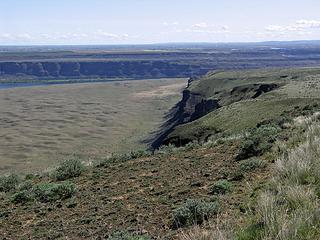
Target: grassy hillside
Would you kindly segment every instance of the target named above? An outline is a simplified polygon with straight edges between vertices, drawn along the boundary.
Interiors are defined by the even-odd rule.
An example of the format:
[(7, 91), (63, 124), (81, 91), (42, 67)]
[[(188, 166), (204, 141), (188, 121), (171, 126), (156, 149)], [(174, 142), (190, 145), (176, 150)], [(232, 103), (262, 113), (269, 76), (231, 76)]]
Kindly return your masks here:
[[(165, 143), (179, 142), (177, 139), (184, 143), (195, 140), (202, 141), (218, 132), (222, 135), (227, 134), (237, 134), (255, 126), (260, 122), (302, 114), (306, 111), (313, 109), (317, 109), (319, 104), (320, 74), (320, 69), (312, 68), (298, 69), (268, 70), (217, 72), (211, 73), (202, 78), (191, 83), (188, 89), (192, 94), (198, 94), (206, 101), (213, 99), (218, 101), (221, 107), (213, 111), (203, 117), (192, 122), (177, 126), (168, 136)], [(254, 93), (250, 88), (255, 84), (278, 84), (278, 88), (254, 98)]]
[[(264, 150), (262, 154), (239, 161), (237, 157), (245, 147), (244, 142), (249, 141), (243, 138), (222, 138), (215, 142), (209, 142), (203, 145), (191, 144), (182, 148), (165, 147), (152, 155), (146, 152), (134, 152), (129, 155), (120, 155), (105, 159), (91, 166), (85, 166), (75, 159), (67, 161), (50, 173), (39, 175), (28, 175), (25, 179), (14, 175), (0, 178), (0, 191), (2, 191), (0, 205), (0, 234), (8, 239), (23, 239), (27, 238), (38, 239), (50, 238), (59, 239), (95, 239), (99, 237), (110, 239), (144, 239), (165, 237), (169, 239), (198, 239), (199, 235), (207, 231), (211, 233), (216, 231), (215, 225), (219, 223), (219, 230), (234, 234), (229, 239), (259, 239), (243, 237), (249, 231), (252, 223), (260, 220), (252, 211), (261, 192), (267, 189), (274, 172), (274, 161), (279, 155), (278, 146), (282, 146), (281, 151), (285, 151), (303, 141), (306, 127), (297, 120), (283, 129), (277, 128), (277, 144), (272, 140), (270, 148), (257, 144)], [(263, 142), (266, 135), (260, 133), (255, 135)], [(202, 227), (195, 232), (195, 225)], [(228, 229), (224, 229), (224, 223), (228, 223)], [(119, 238), (113, 237), (117, 235), (128, 236)], [(196, 233), (197, 237), (189, 237)]]
[[(8, 239), (121, 239), (125, 240), (140, 239), (202, 239), (207, 240), (216, 239), (257, 240), (274, 239), (316, 239), (320, 237), (319, 226), (320, 218), (318, 213), (319, 205), (319, 117), (320, 103), (318, 97), (318, 69), (290, 69), (271, 72), (217, 73), (191, 83), (189, 90), (196, 91), (205, 99), (222, 96), (224, 101), (219, 108), (192, 122), (176, 127), (169, 137), (174, 135), (192, 141), (182, 146), (164, 145), (153, 153), (145, 151), (138, 151), (102, 158), (95, 162), (91, 163), (74, 158), (69, 159), (50, 172), (42, 174), (22, 176), (11, 175), (0, 177), (0, 235)], [(264, 92), (253, 98), (260, 89), (261, 78), (269, 78), (263, 83), (278, 84), (270, 91)], [(211, 84), (221, 75), (229, 79), (233, 76), (239, 76), (239, 86), (235, 78), (220, 85)], [(139, 93), (144, 95), (154, 95), (153, 91)]]

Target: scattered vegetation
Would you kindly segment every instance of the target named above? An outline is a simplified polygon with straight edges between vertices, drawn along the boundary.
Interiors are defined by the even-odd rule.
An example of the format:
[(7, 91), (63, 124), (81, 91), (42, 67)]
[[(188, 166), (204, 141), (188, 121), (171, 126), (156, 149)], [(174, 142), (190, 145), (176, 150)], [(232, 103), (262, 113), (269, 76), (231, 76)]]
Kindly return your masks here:
[(217, 201), (209, 202), (203, 201), (205, 200), (192, 199), (188, 199), (185, 203), (185, 204), (178, 208), (173, 211), (173, 227), (175, 228), (184, 227), (192, 225), (201, 224), (205, 221), (209, 219), (211, 217), (217, 214), (220, 210), (220, 206)]
[(1, 177), (0, 178), (0, 192), (10, 192), (16, 190), (17, 187), (19, 183), (19, 177), (17, 175), (13, 174), (10, 175)]
[(241, 145), (239, 153), (237, 157), (238, 160), (250, 158), (251, 157), (260, 156), (271, 149), (273, 144), (276, 140), (279, 130), (280, 129), (276, 126), (270, 125), (263, 125), (259, 127), (251, 129), (248, 134), (243, 141)]
[[(287, 99), (275, 100), (273, 96), (268, 96), (264, 99), (247, 100), (218, 109), (215, 116), (210, 115), (185, 125), (191, 129), (223, 129), (216, 135), (207, 132), (197, 140), (180, 147), (169, 144), (152, 153), (143, 150), (122, 154), (115, 154), (96, 165), (85, 167), (79, 160), (69, 160), (63, 163), (49, 175), (29, 176), (23, 181), (2, 177), (0, 183), (0, 188), (4, 193), (0, 195), (4, 199), (0, 204), (0, 222), (6, 224), (0, 231), (5, 232), (8, 225), (20, 226), (30, 219), (28, 212), (40, 206), (41, 212), (46, 214), (46, 218), (40, 216), (36, 231), (52, 230), (62, 234), (59, 224), (53, 224), (58, 218), (69, 223), (64, 230), (70, 228), (77, 238), (85, 237), (89, 238), (93, 233), (108, 239), (146, 240), (151, 238), (135, 233), (147, 233), (154, 238), (173, 235), (186, 231), (182, 236), (183, 240), (200, 239), (209, 240), (214, 239), (263, 240), (272, 239), (285, 240), (320, 239), (320, 165), (319, 161), (320, 127), (304, 128), (312, 121), (318, 119), (309, 116), (317, 110), (318, 105), (310, 103), (310, 99)], [(232, 221), (228, 227), (221, 227), (217, 222), (226, 218)], [(9, 238), (20, 233), (17, 227), (8, 233)], [(203, 128), (203, 124), (222, 124), (209, 128)], [(52, 209), (52, 205), (66, 204), (63, 208)], [(177, 204), (189, 198), (197, 198), (188, 200), (176, 209)], [(29, 232), (34, 227), (31, 222), (26, 228)], [(115, 232), (110, 234), (115, 229), (127, 229), (128, 231)], [(234, 118), (244, 117), (236, 124)], [(73, 183), (53, 181), (62, 181), (72, 179)], [(81, 195), (75, 194), (77, 186)], [(302, 113), (307, 115), (297, 119)], [(306, 131), (309, 137), (302, 136)], [(111, 225), (106, 227), (106, 221)], [(80, 225), (81, 231), (76, 230)], [(31, 233), (28, 237), (36, 236)], [(42, 235), (48, 237), (50, 233)], [(191, 131), (186, 134), (195, 134)]]
[(319, 124), (311, 127), (307, 133), (306, 141), (282, 156), (276, 162), (276, 175), (270, 186), (270, 189), (262, 193), (258, 199), (252, 218), (255, 223), (252, 224), (238, 234), (239, 239), (277, 239), (281, 240), (288, 239), (296, 240), (305, 239), (318, 239), (320, 236), (320, 212), (319, 214), (320, 201), (318, 193), (320, 178), (320, 150), (320, 140), (319, 136), (320, 130)]
[(36, 200), (38, 200), (41, 202), (49, 202), (58, 200), (63, 199), (61, 200), (69, 198), (74, 195), (75, 191), (75, 187), (74, 184), (65, 182), (67, 183), (56, 184), (54, 183), (45, 183), (36, 185), (32, 190), (32, 192)]
[[(216, 224), (213, 223), (209, 223), (208, 226), (204, 227), (197, 225), (193, 226), (193, 227), (186, 231), (182, 231), (182, 232), (179, 236), (179, 240), (229, 240), (234, 239), (233, 233), (231, 229), (230, 223), (226, 221), (220, 222), (218, 220)], [(217, 216), (217, 219), (219, 219), (219, 216)]]
[(20, 190), (12, 195), (11, 199), (13, 203), (25, 203), (32, 200), (36, 200), (42, 202), (49, 202), (66, 199), (72, 197), (75, 193), (75, 188), (74, 184), (69, 183), (65, 182), (65, 183), (58, 184), (52, 183), (44, 183), (38, 184), (28, 189), (24, 189)]
[(116, 154), (112, 154), (112, 156), (105, 159), (99, 162), (98, 165), (100, 167), (105, 167), (111, 164), (112, 163), (118, 162), (119, 163), (124, 162), (135, 159), (145, 157), (150, 157), (152, 154), (153, 153), (148, 150), (140, 150), (136, 151), (131, 151), (130, 153)]
[(239, 171), (244, 172), (249, 172), (253, 171), (258, 168), (262, 168), (265, 167), (266, 163), (262, 160), (258, 158), (252, 158), (245, 160), (241, 161), (240, 165), (239, 166)]
[(85, 167), (83, 163), (80, 160), (76, 159), (70, 159), (65, 161), (59, 166), (57, 168), (53, 173), (53, 177), (57, 180), (59, 181), (63, 181), (69, 179), (80, 176), (85, 169)]
[(144, 235), (132, 234), (126, 231), (117, 231), (109, 235), (107, 239), (110, 240), (150, 240), (150, 238), (149, 237)]
[(227, 180), (220, 180), (218, 181), (214, 184), (211, 186), (210, 190), (210, 194), (226, 194), (226, 193), (231, 191), (233, 186), (232, 183)]

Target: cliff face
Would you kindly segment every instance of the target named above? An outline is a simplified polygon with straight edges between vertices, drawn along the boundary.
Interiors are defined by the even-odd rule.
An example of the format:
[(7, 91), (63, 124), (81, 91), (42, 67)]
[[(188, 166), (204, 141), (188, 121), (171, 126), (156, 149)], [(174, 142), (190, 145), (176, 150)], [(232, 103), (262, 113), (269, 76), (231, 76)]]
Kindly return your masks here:
[[(172, 111), (172, 116), (168, 121), (161, 133), (152, 143), (152, 148), (158, 148), (162, 145), (172, 144), (176, 146), (182, 146), (195, 140), (200, 141), (204, 140), (213, 134), (217, 133), (218, 130), (210, 129), (201, 129), (202, 132), (198, 132), (191, 136), (185, 137), (174, 133), (175, 127), (179, 125), (192, 122), (219, 108), (244, 100), (257, 98), (263, 94), (271, 91), (279, 87), (279, 84), (269, 83), (263, 83), (259, 84), (251, 84), (234, 87), (230, 90), (226, 90), (216, 93), (212, 93), (212, 97), (208, 98), (198, 93), (193, 92), (188, 89), (184, 90), (183, 93), (182, 99)], [(188, 81), (190, 86), (192, 79)]]
[(197, 119), (218, 108), (219, 108), (218, 100), (216, 99), (206, 99), (201, 95), (197, 93), (194, 93), (187, 89), (183, 91), (183, 96), (181, 101), (179, 105), (179, 108), (178, 112), (181, 113), (177, 120), (178, 120), (179, 124), (188, 122), (193, 121)]
[(169, 62), (161, 61), (119, 61), (89, 62), (83, 61), (85, 62), (0, 62), (0, 76), (20, 76), (40, 78), (56, 78), (60, 77), (65, 78), (98, 77), (113, 78), (128, 78), (175, 77), (189, 77), (189, 76), (202, 74), (205, 72), (200, 67)]
[(197, 93), (194, 93), (186, 88), (183, 92), (181, 101), (171, 110), (170, 118), (167, 121), (156, 138), (153, 140), (151, 145), (153, 149), (157, 149), (162, 145), (173, 144), (179, 146), (187, 144), (191, 140), (187, 139), (168, 139), (168, 137), (173, 130), (178, 125), (190, 122), (202, 117), (211, 112), (219, 108), (220, 107), (217, 99), (206, 99), (201, 95)]

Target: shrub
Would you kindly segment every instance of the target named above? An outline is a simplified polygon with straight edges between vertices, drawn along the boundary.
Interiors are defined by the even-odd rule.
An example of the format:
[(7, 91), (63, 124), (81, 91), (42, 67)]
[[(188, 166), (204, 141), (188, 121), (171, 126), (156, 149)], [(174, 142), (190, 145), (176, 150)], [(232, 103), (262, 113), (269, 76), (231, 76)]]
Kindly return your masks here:
[(188, 226), (196, 224), (201, 224), (208, 219), (219, 212), (219, 205), (216, 201), (212, 202), (206, 202), (202, 200), (201, 200), (190, 199), (185, 202), (185, 204), (178, 208), (173, 211), (173, 228), (176, 228)]
[(199, 141), (192, 141), (194, 142), (189, 142), (189, 143), (185, 145), (185, 150), (189, 151), (200, 147), (201, 145), (197, 142)]
[(32, 199), (31, 193), (30, 192), (26, 190), (21, 190), (23, 191), (20, 191), (12, 195), (11, 200), (14, 203), (25, 203)]
[(110, 165), (111, 163), (118, 162), (122, 162), (127, 161), (131, 159), (131, 156), (128, 154), (113, 154), (112, 156), (102, 160), (102, 161), (99, 162), (97, 166), (100, 167), (106, 167)]
[(239, 181), (243, 179), (244, 177), (244, 173), (240, 168), (238, 169), (233, 173), (232, 180), (235, 181)]
[(145, 157), (151, 156), (153, 154), (149, 151), (143, 150), (137, 150), (139, 151), (134, 151), (130, 153), (131, 159), (133, 159)]
[(28, 190), (32, 189), (33, 186), (32, 181), (28, 180), (27, 180), (23, 182), (19, 185), (18, 189), (19, 191)]
[(34, 174), (28, 174), (25, 176), (25, 180), (30, 180), (36, 177), (35, 176)]
[(0, 178), (0, 192), (10, 192), (16, 190), (17, 187), (19, 183), (19, 177), (17, 175), (13, 174), (10, 175), (1, 177)]
[(231, 175), (231, 171), (224, 167), (222, 167), (221, 169), (220, 167), (219, 173), (222, 178), (227, 178)]
[(50, 202), (58, 200), (61, 200), (69, 198), (74, 195), (75, 191), (75, 189), (74, 184), (68, 183), (54, 184), (56, 183), (43, 183), (33, 186), (28, 185), (28, 187), (20, 187), (18, 192), (12, 195), (10, 200), (14, 203), (25, 203), (32, 200), (37, 200), (41, 202)]
[(164, 145), (160, 146), (160, 148), (155, 152), (158, 154), (169, 154), (179, 151), (179, 148), (172, 144), (168, 144), (170, 145)]
[(112, 163), (121, 162), (125, 162), (134, 159), (142, 157), (150, 156), (151, 154), (151, 152), (146, 151), (142, 150), (138, 150), (140, 151), (137, 151), (129, 153), (116, 154), (112, 154), (112, 156), (105, 159), (98, 163), (97, 167), (106, 167), (110, 165)]
[(85, 169), (85, 166), (79, 160), (75, 159), (72, 159), (64, 161), (56, 170), (55, 170), (53, 175), (56, 180), (61, 181), (76, 177), (80, 176)]
[(252, 159), (245, 160), (240, 163), (239, 170), (242, 172), (249, 172), (253, 171), (258, 168), (261, 168), (265, 166), (265, 162), (262, 161), (262, 160), (255, 158), (250, 158)]
[(280, 129), (272, 125), (262, 125), (261, 127), (252, 129), (249, 132), (248, 136), (246, 136), (242, 144), (241, 143), (240, 151), (237, 157), (238, 160), (246, 159), (251, 157), (258, 156), (259, 156), (270, 150), (273, 144), (276, 140), (279, 130)]
[(217, 181), (212, 187), (211, 185), (210, 192), (212, 194), (224, 194), (231, 191), (232, 187), (232, 183), (226, 180), (221, 180)]
[(138, 235), (129, 233), (126, 231), (117, 231), (109, 235), (107, 239), (110, 240), (150, 240), (150, 238), (144, 235)]
[(42, 183), (44, 184), (39, 184), (34, 187), (32, 191), (34, 198), (41, 202), (49, 202), (58, 200), (62, 199), (66, 199), (69, 198), (74, 195), (75, 191), (75, 189), (74, 184), (68, 183), (57, 184), (51, 183)]

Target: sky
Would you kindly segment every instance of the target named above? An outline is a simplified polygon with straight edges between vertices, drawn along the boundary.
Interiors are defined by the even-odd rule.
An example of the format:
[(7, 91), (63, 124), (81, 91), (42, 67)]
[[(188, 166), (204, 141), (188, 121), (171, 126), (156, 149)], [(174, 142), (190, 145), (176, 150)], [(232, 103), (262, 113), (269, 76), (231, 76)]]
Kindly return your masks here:
[(320, 40), (320, 0), (315, 0), (0, 0), (0, 45), (76, 45), (99, 44), (134, 44), (184, 42), (245, 42), (301, 40)]

